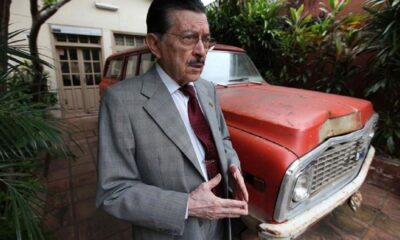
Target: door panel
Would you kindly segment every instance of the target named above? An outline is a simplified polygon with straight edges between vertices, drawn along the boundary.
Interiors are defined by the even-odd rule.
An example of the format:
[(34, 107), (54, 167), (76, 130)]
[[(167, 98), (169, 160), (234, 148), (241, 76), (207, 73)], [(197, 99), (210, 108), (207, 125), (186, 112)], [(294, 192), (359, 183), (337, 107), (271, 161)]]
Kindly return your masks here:
[(64, 110), (70, 113), (75, 113), (82, 112), (86, 113), (95, 112), (98, 110), (99, 102), (99, 89), (98, 85), (101, 78), (101, 50), (98, 48), (87, 48), (65, 47), (57, 47), (57, 50), (60, 63), (60, 69), (62, 88), (61, 100), (60, 102)]
[(82, 97), (82, 90), (78, 88), (72, 89), (65, 89), (64, 92), (65, 96), (64, 101), (61, 102), (64, 104), (64, 109), (67, 111), (73, 111), (78, 110), (83, 111), (84, 109)]
[(99, 85), (101, 78), (101, 72), (100, 53), (100, 49), (92, 48), (86, 48), (82, 50), (83, 64), (84, 75), (85, 95), (84, 93), (85, 103), (88, 111), (97, 111), (99, 106)]

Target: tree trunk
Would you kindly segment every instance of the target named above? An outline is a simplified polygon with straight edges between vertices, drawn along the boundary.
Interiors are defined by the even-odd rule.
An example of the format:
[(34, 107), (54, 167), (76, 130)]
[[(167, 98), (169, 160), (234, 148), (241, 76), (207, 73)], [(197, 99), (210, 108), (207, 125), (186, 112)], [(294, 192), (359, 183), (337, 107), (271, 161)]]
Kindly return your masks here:
[(47, 80), (43, 75), (44, 68), (43, 66), (40, 62), (40, 58), (37, 45), (37, 40), (41, 24), (37, 24), (37, 20), (33, 19), (32, 20), (32, 26), (29, 37), (29, 46), (31, 57), (32, 57), (33, 77), (32, 89), (34, 94), (33, 99), (34, 102), (42, 102), (43, 96), (47, 91)]
[(6, 50), (8, 45), (8, 29), (10, 14), (10, 10), (11, 0), (1, 0), (0, 3), (0, 74), (6, 71), (7, 70), (7, 66), (8, 58)]
[(44, 95), (47, 91), (47, 80), (43, 74), (44, 68), (40, 61), (39, 53), (38, 51), (37, 40), (41, 26), (52, 16), (57, 12), (59, 8), (60, 8), (71, 0), (54, 0), (53, 4), (45, 6), (41, 9), (39, 9), (38, 0), (30, 0), (30, 8), (32, 19), (32, 24), (29, 39), (29, 47), (32, 58), (33, 70), (34, 74), (33, 78), (32, 89), (34, 94), (33, 101), (36, 102), (42, 102)]

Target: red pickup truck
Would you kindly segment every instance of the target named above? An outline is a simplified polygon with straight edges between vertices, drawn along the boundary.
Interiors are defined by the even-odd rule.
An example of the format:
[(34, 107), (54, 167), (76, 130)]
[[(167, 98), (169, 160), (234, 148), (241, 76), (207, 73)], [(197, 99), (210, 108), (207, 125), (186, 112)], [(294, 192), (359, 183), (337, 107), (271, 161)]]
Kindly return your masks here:
[[(243, 219), (248, 226), (256, 228), (261, 238), (276, 239), (291, 239), (302, 233), (309, 226), (317, 221), (350, 198), (359, 188), (365, 179), (375, 151), (370, 144), (378, 117), (369, 101), (337, 95), (270, 85), (261, 76), (243, 49), (225, 45), (217, 45), (208, 53), (205, 66), (201, 77), (215, 83), (221, 105), (231, 136), (232, 141), (241, 161), (243, 173), (250, 196), (249, 207), (249, 216)], [(127, 78), (144, 73), (154, 63), (154, 58), (147, 47), (141, 47), (112, 55), (106, 59), (103, 79), (100, 84), (101, 95), (107, 86)]]

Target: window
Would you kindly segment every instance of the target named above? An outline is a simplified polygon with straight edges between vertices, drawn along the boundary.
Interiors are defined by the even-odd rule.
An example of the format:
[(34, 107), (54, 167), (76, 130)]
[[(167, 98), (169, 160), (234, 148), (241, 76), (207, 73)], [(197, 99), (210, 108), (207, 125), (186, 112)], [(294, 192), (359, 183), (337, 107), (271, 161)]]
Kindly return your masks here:
[(206, 80), (211, 81), (217, 84), (232, 84), (245, 81), (252, 81), (263, 82), (263, 79), (255, 67), (252, 63), (249, 57), (244, 53), (239, 53), (219, 51), (210, 51), (207, 55), (207, 59), (201, 77)]
[(144, 36), (134, 35), (120, 34), (116, 33), (114, 34), (115, 44), (117, 46), (138, 47), (144, 45), (144, 41), (145, 37)]
[(82, 48), (82, 52), (84, 63), (84, 69), (85, 73), (86, 85), (89, 86), (97, 85), (100, 83), (101, 77), (100, 55), (100, 51), (99, 49), (89, 48), (84, 48), (83, 50)]
[(154, 61), (155, 57), (150, 53), (146, 53), (141, 56), (141, 62), (139, 75), (140, 75), (148, 71), (152, 65)]
[(125, 78), (127, 79), (132, 77), (135, 76), (136, 76), (137, 64), (138, 56), (136, 55), (132, 56), (131, 55), (128, 59), (126, 70), (126, 74)]
[(114, 79), (115, 80), (119, 80), (122, 70), (123, 62), (123, 58), (119, 59), (117, 59), (111, 60), (106, 74), (106, 78)]
[(75, 43), (94, 44), (100, 44), (100, 36), (92, 36), (84, 35), (68, 34), (58, 33), (54, 33), (55, 38), (57, 42), (68, 43)]
[(80, 86), (81, 84), (79, 76), (79, 64), (77, 54), (77, 50), (72, 48), (60, 48), (58, 51), (60, 57), (61, 73), (64, 87), (68, 87), (75, 86)]

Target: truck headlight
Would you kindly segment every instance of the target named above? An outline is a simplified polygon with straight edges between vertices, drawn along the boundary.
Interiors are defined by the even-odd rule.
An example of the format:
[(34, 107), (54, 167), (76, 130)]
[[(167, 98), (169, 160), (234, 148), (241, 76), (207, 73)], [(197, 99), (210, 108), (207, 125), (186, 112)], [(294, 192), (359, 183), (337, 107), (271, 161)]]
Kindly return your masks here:
[(297, 178), (296, 183), (293, 190), (292, 201), (295, 203), (301, 202), (309, 197), (309, 187), (310, 183), (309, 174), (305, 171), (299, 174)]

